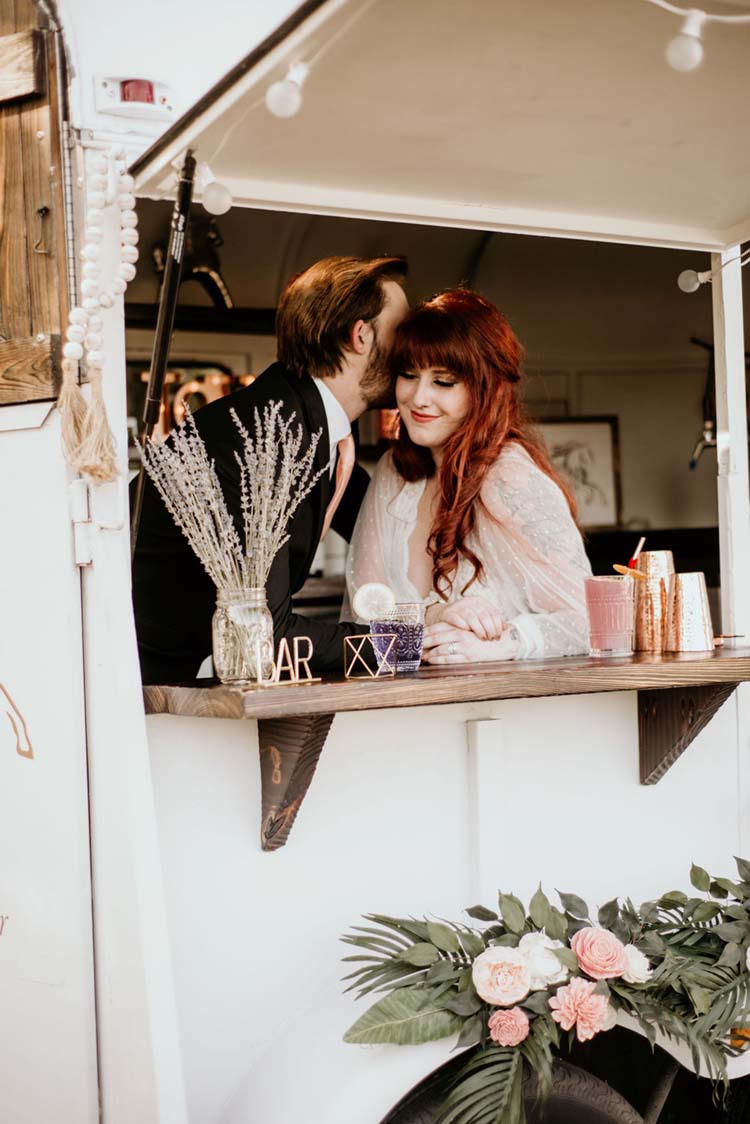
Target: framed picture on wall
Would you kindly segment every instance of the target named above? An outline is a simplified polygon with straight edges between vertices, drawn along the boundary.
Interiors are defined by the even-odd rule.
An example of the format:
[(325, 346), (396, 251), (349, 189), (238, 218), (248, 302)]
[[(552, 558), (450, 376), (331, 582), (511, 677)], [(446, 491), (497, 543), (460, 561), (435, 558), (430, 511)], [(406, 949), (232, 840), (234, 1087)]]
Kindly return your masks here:
[(618, 527), (621, 521), (621, 495), (619, 453), (618, 419), (614, 416), (591, 416), (585, 417), (546, 418), (538, 423), (538, 428), (549, 450), (553, 464), (569, 483), (577, 501), (579, 524), (587, 529)]

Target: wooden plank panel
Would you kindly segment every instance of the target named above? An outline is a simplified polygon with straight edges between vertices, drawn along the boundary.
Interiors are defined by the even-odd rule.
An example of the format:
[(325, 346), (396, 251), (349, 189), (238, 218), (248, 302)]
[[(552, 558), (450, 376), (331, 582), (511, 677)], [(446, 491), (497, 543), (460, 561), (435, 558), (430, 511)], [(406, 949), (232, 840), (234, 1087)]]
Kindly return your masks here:
[(55, 222), (57, 202), (53, 197), (53, 189), (50, 179), (51, 156), (50, 137), (50, 111), (47, 105), (38, 102), (23, 105), (19, 112), (24, 180), (24, 208), (27, 237), (28, 280), (31, 329), (33, 333), (60, 334), (60, 305), (58, 289), (58, 271), (64, 275), (65, 263), (58, 269)]
[(48, 400), (56, 397), (53, 355), (59, 348), (59, 335), (40, 342), (33, 338), (0, 341), (0, 406), (37, 400)]
[(282, 686), (246, 690), (225, 686), (208, 687), (172, 686), (147, 687), (143, 689), (147, 713), (170, 713), (188, 716), (265, 718), (504, 699), (635, 690), (655, 690), (715, 683), (736, 683), (750, 680), (750, 648), (706, 654), (656, 655), (644, 652), (623, 659), (597, 660), (586, 657), (565, 659), (454, 666), (450, 671), (428, 667), (414, 674), (378, 680), (344, 680), (339, 676), (319, 684)]
[(44, 92), (45, 79), (42, 61), (42, 43), (40, 33), (35, 31), (24, 31), (9, 35), (0, 36), (0, 103)]
[(27, 284), (28, 266), (20, 116), (14, 106), (2, 106), (0, 112), (0, 339), (22, 341), (33, 335)]

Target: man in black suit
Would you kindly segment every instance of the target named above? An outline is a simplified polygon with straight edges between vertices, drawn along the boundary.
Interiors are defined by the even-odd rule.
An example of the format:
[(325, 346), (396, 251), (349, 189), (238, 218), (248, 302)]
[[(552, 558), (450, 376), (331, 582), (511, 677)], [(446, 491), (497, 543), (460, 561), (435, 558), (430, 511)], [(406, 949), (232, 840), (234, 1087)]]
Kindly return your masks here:
[[(239, 529), (242, 525), (238, 467), (233, 451), (240, 448), (238, 431), (229, 411), (233, 408), (252, 433), (255, 413), (272, 401), (281, 401), (283, 416), (294, 414), (308, 441), (320, 429), (316, 468), (329, 467), (295, 513), (289, 528), (290, 539), (274, 560), (266, 587), (268, 604), (274, 620), (275, 641), (307, 635), (315, 646), (311, 667), (317, 674), (342, 668), (344, 637), (361, 632), (361, 626), (300, 617), (292, 611), (292, 596), (306, 581), (325, 523), (349, 540), (368, 482), (367, 472), (355, 463), (346, 484), (352, 445), (351, 423), (369, 408), (390, 403), (393, 394), (386, 360), (395, 329), (409, 309), (402, 286), (407, 267), (403, 258), (384, 258), (369, 260), (338, 257), (316, 263), (289, 283), (280, 298), (276, 319), (278, 360), (245, 389), (208, 404), (194, 414), (196, 424), (215, 466), (226, 501)], [(143, 683), (149, 684), (183, 682), (193, 679), (211, 648), (211, 621), (216, 599), (215, 587), (167, 511), (153, 484), (147, 479), (133, 567), (133, 600)]]

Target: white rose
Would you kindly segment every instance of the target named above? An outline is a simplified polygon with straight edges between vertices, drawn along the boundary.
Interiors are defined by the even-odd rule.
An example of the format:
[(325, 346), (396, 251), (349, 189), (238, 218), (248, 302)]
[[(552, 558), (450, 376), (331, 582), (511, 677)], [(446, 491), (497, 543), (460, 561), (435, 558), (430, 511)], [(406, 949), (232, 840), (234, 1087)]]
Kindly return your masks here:
[(530, 975), (525, 960), (518, 949), (504, 946), (491, 946), (476, 958), (472, 967), (472, 977), (475, 988), (480, 997), (490, 1004), (501, 1007), (510, 1007), (521, 1001), (528, 995), (530, 988)]
[(568, 969), (555, 954), (554, 949), (565, 947), (562, 941), (552, 939), (542, 932), (525, 934), (521, 939), (518, 947), (528, 967), (531, 979), (531, 990), (542, 990), (551, 985), (564, 982), (569, 977)]
[(643, 983), (648, 982), (652, 975), (652, 969), (646, 956), (632, 944), (627, 944), (624, 950), (627, 963), (627, 967), (623, 975), (623, 979), (629, 983)]

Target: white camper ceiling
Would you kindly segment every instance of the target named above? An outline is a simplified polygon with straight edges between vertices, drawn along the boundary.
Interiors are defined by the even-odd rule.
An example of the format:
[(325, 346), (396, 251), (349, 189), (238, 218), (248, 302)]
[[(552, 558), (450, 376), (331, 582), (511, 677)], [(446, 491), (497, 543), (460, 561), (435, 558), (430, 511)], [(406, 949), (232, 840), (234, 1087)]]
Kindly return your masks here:
[[(329, 0), (242, 78), (155, 146), (136, 163), (138, 195), (160, 198), (173, 195), (175, 183), (172, 165), (190, 145), (241, 205), (563, 235), (676, 246), (725, 247), (750, 238), (750, 159), (748, 99), (750, 27), (709, 26), (705, 32), (706, 60), (698, 72), (676, 73), (664, 62), (665, 43), (679, 31), (680, 19), (640, 0), (370, 0)], [(324, 48), (305, 85), (303, 106), (297, 117), (283, 121), (268, 114), (262, 97), (270, 82), (283, 77), (288, 62), (311, 59)], [(708, 10), (736, 13), (740, 5), (714, 4)]]

